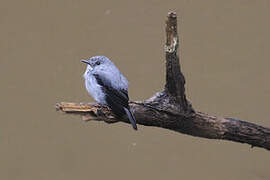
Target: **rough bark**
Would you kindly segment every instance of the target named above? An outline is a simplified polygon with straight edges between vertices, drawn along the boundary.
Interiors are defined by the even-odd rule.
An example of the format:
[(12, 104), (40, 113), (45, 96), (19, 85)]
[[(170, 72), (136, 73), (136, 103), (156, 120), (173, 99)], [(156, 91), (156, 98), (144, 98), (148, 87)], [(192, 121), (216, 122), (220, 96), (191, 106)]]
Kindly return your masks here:
[[(270, 151), (270, 129), (268, 128), (244, 121), (231, 118), (227, 118), (212, 116), (194, 110), (190, 102), (186, 99), (185, 90), (185, 79), (181, 71), (178, 54), (179, 40), (177, 32), (177, 18), (175, 13), (169, 12), (166, 24), (166, 43), (165, 47), (166, 59), (166, 80), (165, 89), (161, 92), (159, 92), (149, 99), (142, 102), (130, 102), (131, 111), (133, 112), (138, 124), (149, 126), (159, 127), (190, 135), (212, 139), (221, 139), (250, 144), (253, 148), (255, 146), (264, 148)], [(108, 107), (102, 106), (96, 103), (71, 103), (64, 102), (55, 104), (57, 109), (67, 113), (77, 114), (81, 114), (84, 120), (94, 120), (103, 121), (109, 123), (115, 123), (120, 121), (128, 123), (130, 122), (126, 119), (116, 119), (112, 112)]]

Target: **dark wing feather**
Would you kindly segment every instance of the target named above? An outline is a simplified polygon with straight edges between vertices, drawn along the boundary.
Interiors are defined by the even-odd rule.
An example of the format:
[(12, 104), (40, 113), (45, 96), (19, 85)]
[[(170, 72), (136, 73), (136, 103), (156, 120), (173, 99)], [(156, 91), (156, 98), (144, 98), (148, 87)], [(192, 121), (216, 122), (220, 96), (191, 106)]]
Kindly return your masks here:
[(100, 75), (94, 74), (95, 79), (96, 77), (97, 82), (102, 88), (103, 92), (106, 94), (105, 99), (107, 103), (107, 104), (117, 116), (121, 117), (126, 114), (125, 110), (123, 109), (125, 108), (129, 109), (128, 100), (129, 102), (128, 92), (125, 90), (124, 89), (118, 90), (112, 87), (110, 81), (104, 77)]
[(105, 99), (107, 104), (112, 110), (115, 115), (121, 118), (123, 115), (127, 115), (128, 118), (134, 129), (134, 130), (138, 130), (137, 129), (136, 121), (131, 111), (130, 110), (128, 102), (129, 100), (128, 94), (127, 90), (123, 89), (120, 89), (118, 90), (112, 87), (110, 81), (104, 77), (100, 75), (94, 74), (95, 79), (96, 77), (97, 82), (102, 88), (102, 89), (105, 94)]

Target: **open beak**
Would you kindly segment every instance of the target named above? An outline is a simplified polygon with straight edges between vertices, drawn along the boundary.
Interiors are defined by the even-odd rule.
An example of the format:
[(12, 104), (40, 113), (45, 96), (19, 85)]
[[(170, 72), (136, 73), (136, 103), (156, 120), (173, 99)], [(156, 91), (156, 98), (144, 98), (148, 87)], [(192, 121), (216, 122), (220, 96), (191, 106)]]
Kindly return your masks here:
[(81, 62), (85, 63), (91, 66), (90, 62), (86, 60), (82, 59)]

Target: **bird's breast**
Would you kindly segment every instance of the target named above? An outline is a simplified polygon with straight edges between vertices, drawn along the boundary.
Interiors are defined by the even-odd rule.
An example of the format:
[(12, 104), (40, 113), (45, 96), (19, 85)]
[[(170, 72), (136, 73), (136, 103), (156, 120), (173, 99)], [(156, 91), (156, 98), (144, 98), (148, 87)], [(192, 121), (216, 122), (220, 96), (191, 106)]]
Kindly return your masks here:
[(106, 104), (105, 97), (105, 95), (103, 91), (102, 92), (102, 87), (98, 84), (94, 76), (92, 75), (91, 75), (86, 78), (85, 79), (85, 83), (86, 89), (91, 96), (99, 103), (104, 104)]

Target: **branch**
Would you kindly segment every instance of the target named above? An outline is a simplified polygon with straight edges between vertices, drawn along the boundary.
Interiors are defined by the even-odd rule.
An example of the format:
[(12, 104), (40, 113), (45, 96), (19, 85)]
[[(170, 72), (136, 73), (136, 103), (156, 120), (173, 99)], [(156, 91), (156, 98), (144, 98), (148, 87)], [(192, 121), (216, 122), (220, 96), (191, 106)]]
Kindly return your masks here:
[[(169, 13), (166, 23), (166, 35), (167, 39), (165, 47), (166, 57), (166, 82), (164, 91), (156, 93), (154, 96), (149, 99), (142, 102), (130, 102), (131, 111), (133, 112), (138, 124), (149, 126), (159, 127), (190, 135), (212, 139), (221, 139), (250, 144), (253, 148), (255, 146), (264, 148), (270, 151), (270, 129), (268, 128), (244, 121), (231, 118), (227, 118), (211, 116), (204, 113), (195, 111), (192, 107), (190, 102), (186, 99), (185, 90), (185, 80), (180, 67), (178, 53), (179, 41), (177, 33), (177, 19), (175, 13)], [(56, 104), (56, 109), (67, 113), (80, 114), (85, 121), (92, 120), (103, 121), (109, 123), (123, 122), (128, 123), (130, 122), (126, 119), (116, 119), (113, 113), (108, 107), (100, 105), (96, 103), (69, 103), (63, 102)]]
[(184, 111), (186, 111), (188, 107), (187, 106), (187, 101), (185, 95), (185, 79), (181, 71), (180, 66), (178, 53), (179, 39), (177, 33), (177, 18), (175, 13), (169, 13), (168, 18), (166, 22), (166, 36), (167, 38), (165, 47), (166, 57), (166, 79), (165, 92), (172, 97), (175, 97), (175, 100), (183, 110)]

